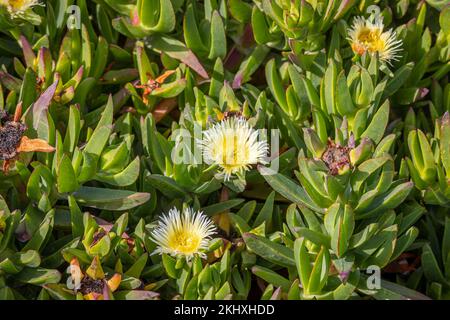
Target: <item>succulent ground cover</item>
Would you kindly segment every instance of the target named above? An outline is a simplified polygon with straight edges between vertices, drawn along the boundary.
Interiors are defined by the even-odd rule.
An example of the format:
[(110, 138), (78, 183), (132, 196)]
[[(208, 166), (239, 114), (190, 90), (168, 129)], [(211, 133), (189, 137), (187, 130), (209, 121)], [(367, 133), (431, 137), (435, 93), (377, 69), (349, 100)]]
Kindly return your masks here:
[(302, 0), (48, 0), (0, 0), (0, 299), (74, 300), (193, 299), (311, 300), (320, 299), (450, 299), (450, 4), (445, 0), (366, 0), (362, 1)]

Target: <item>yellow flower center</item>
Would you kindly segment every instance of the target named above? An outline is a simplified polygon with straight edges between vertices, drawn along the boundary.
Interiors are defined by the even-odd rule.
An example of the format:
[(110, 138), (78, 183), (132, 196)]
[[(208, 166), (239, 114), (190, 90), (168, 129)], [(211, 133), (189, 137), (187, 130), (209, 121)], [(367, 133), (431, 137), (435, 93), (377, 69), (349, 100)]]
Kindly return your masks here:
[(2, 5), (7, 6), (10, 11), (14, 13), (23, 12), (32, 7), (39, 4), (37, 0), (0, 0), (0, 5)]
[(23, 7), (26, 0), (9, 0), (8, 3), (11, 7), (15, 9), (19, 9)]
[(368, 51), (372, 53), (374, 52), (381, 51), (385, 46), (384, 42), (381, 38), (381, 31), (377, 29), (373, 30), (369, 29), (370, 28), (366, 28), (362, 30), (361, 31), (358, 36), (358, 40)]
[(217, 144), (213, 146), (212, 151), (212, 158), (217, 159), (217, 161), (224, 170), (225, 172), (229, 173), (233, 172), (234, 169), (238, 169), (244, 166), (248, 165), (249, 153), (249, 146), (245, 143), (241, 139), (234, 130), (227, 130), (228, 132), (220, 137), (219, 141), (217, 141)]
[(201, 243), (202, 238), (197, 234), (192, 233), (186, 230), (178, 230), (173, 232), (169, 237), (168, 242), (170, 247), (175, 251), (188, 255), (197, 252), (199, 247)]
[(6, 2), (5, 5), (7, 5), (11, 8), (15, 10), (19, 10), (23, 8), (27, 1), (28, 0), (8, 0), (6, 1), (2, 1), (2, 3)]

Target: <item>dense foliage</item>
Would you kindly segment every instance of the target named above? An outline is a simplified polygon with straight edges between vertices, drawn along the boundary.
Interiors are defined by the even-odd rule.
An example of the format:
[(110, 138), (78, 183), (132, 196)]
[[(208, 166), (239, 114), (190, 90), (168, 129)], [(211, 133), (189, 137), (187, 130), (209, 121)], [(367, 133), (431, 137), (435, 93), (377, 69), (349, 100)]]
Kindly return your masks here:
[(204, 0), (0, 0), (0, 299), (425, 299), (450, 299), (450, 6), (446, 0)]

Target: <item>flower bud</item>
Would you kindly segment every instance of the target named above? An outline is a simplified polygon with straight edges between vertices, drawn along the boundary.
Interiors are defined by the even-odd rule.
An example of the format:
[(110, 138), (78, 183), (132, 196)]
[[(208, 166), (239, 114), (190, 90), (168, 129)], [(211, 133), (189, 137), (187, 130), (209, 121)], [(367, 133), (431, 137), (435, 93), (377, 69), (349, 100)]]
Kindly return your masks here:
[(350, 151), (349, 155), (350, 157), (350, 163), (351, 163), (353, 167), (361, 163), (368, 158), (372, 154), (373, 146), (373, 142), (368, 138), (363, 138), (358, 146)]

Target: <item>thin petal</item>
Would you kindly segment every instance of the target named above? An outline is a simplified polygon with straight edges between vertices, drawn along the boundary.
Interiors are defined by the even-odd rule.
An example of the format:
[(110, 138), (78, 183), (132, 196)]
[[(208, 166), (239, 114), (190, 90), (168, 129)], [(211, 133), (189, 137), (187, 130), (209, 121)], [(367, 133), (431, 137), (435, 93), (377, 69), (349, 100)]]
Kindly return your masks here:
[(157, 82), (161, 84), (164, 83), (167, 78), (174, 73), (175, 73), (175, 70), (170, 70), (166, 71), (166, 72), (155, 79), (156, 81)]

